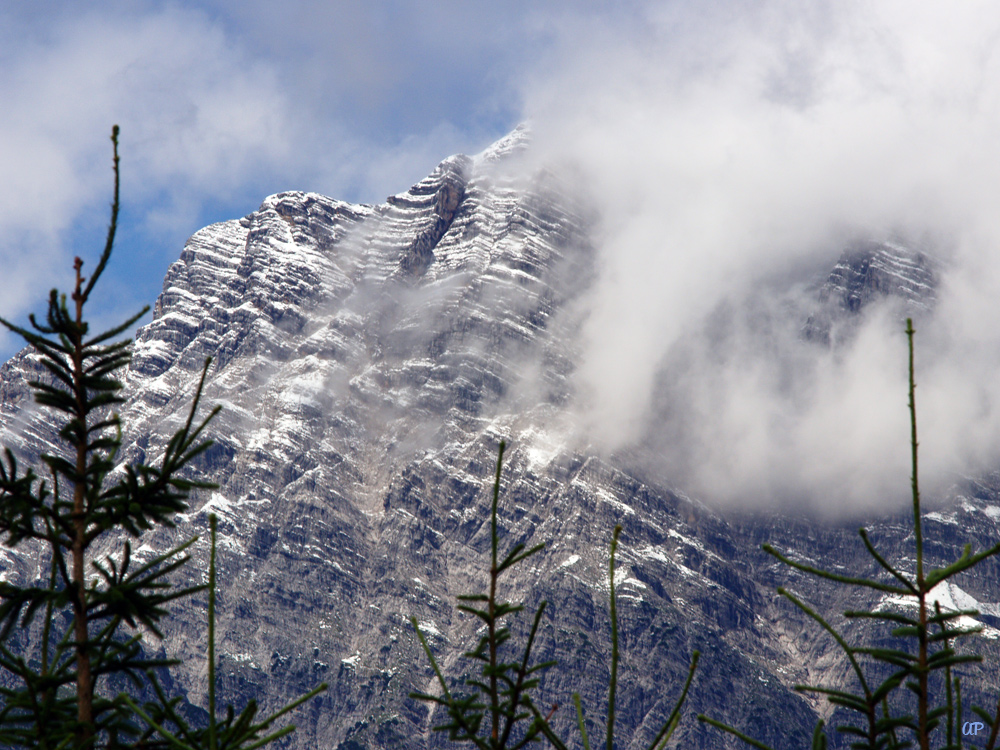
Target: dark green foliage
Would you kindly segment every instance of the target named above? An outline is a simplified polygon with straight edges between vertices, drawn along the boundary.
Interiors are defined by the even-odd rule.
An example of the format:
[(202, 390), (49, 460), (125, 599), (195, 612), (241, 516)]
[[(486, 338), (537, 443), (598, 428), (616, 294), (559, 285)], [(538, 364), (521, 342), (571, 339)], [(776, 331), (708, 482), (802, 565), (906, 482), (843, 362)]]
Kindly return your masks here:
[[(794, 561), (766, 544), (762, 548), (788, 566), (830, 581), (913, 599), (918, 608), (915, 616), (889, 611), (845, 611), (848, 619), (873, 621), (885, 627), (896, 643), (893, 648), (855, 647), (823, 617), (790, 591), (780, 587), (777, 591), (817, 622), (832, 636), (843, 651), (858, 682), (859, 691), (853, 693), (816, 686), (798, 685), (797, 690), (825, 695), (830, 702), (849, 711), (853, 722), (835, 727), (838, 733), (854, 738), (851, 747), (861, 750), (898, 750), (908, 747), (954, 749), (962, 748), (962, 708), (960, 679), (951, 673), (954, 666), (982, 660), (978, 655), (959, 654), (954, 646), (957, 640), (979, 632), (979, 627), (965, 628), (957, 625), (959, 618), (979, 614), (973, 610), (943, 612), (936, 601), (932, 612), (930, 592), (937, 585), (1000, 552), (1000, 544), (974, 555), (968, 544), (957, 561), (944, 567), (925, 572), (919, 489), (912, 320), (908, 319), (906, 331), (909, 344), (909, 406), (911, 430), (911, 481), (916, 570), (912, 576), (893, 566), (878, 552), (863, 528), (858, 532), (869, 554), (892, 580), (879, 580), (842, 575)], [(993, 716), (977, 706), (972, 709), (991, 730), (986, 747), (994, 750), (1000, 728), (1000, 704)], [(699, 719), (764, 750), (771, 748), (720, 722), (700, 714)], [(813, 734), (812, 749), (828, 747), (822, 720)], [(904, 686), (915, 698), (916, 715), (907, 711), (899, 691)], [(876, 672), (883, 677), (880, 682), (872, 682)]]
[(514, 565), (543, 549), (543, 544), (526, 550), (523, 544), (515, 545), (501, 561), (498, 556), (497, 512), (503, 455), (506, 445), (501, 441), (493, 493), (491, 519), (491, 561), (489, 594), (459, 595), (459, 609), (475, 616), (484, 622), (488, 631), (480, 640), (475, 650), (464, 653), (465, 657), (481, 664), (482, 679), (469, 680), (467, 684), (476, 689), (464, 696), (451, 693), (415, 618), (410, 619), (443, 689), (441, 697), (413, 692), (410, 697), (439, 704), (446, 710), (448, 719), (446, 723), (434, 727), (435, 731), (447, 731), (451, 740), (472, 742), (482, 750), (517, 749), (539, 739), (547, 723), (528, 695), (538, 684), (538, 673), (552, 666), (553, 662), (530, 665), (531, 650), (546, 605), (543, 601), (535, 613), (529, 638), (520, 660), (504, 662), (499, 659), (500, 648), (510, 639), (511, 632), (501, 620), (523, 610), (523, 606), (497, 600), (497, 584), (501, 575)]
[(215, 685), (215, 633), (216, 547), (217, 517), (213, 514), (209, 517), (211, 533), (211, 548), (208, 589), (209, 595), (208, 629), (209, 635), (208, 660), (209, 701), (208, 727), (192, 728), (178, 710), (179, 698), (168, 699), (155, 673), (150, 671), (148, 675), (159, 700), (148, 702), (141, 708), (129, 697), (123, 696), (122, 701), (149, 726), (142, 738), (142, 747), (151, 747), (156, 734), (163, 739), (158, 745), (186, 750), (236, 748), (250, 750), (261, 747), (294, 732), (295, 726), (288, 725), (275, 731), (269, 731), (276, 721), (299, 706), (327, 689), (326, 682), (264, 719), (257, 719), (258, 706), (252, 699), (240, 714), (236, 714), (232, 705), (227, 706), (225, 720), (217, 719)]
[[(209, 585), (174, 588), (167, 578), (187, 562), (193, 539), (137, 566), (128, 540), (156, 526), (173, 527), (173, 516), (186, 510), (190, 490), (215, 486), (183, 477), (185, 469), (212, 444), (199, 438), (219, 407), (196, 425), (195, 418), (209, 364), (207, 360), (185, 424), (171, 439), (157, 465), (118, 466), (122, 424), (114, 408), (123, 401), (117, 373), (130, 362), (129, 341), (109, 342), (132, 326), (149, 308), (110, 330), (92, 337), (83, 310), (111, 255), (119, 212), (118, 127), (113, 128), (115, 186), (107, 242), (91, 279), (82, 276), (83, 260), (75, 259), (75, 288), (69, 299), (52, 289), (44, 324), (30, 316), (31, 330), (0, 320), (33, 347), (52, 382), (32, 381), (36, 402), (49, 409), (60, 426), (61, 451), (41, 456), (43, 479), (32, 467), (22, 471), (9, 449), (0, 463), (0, 534), (8, 547), (32, 543), (50, 566), (46, 583), (26, 586), (0, 581), (0, 669), (10, 674), (0, 692), (0, 746), (49, 748), (190, 747), (225, 748), (258, 747), (293, 730), (289, 727), (262, 737), (274, 721), (326, 686), (321, 687), (267, 719), (255, 722), (256, 706), (252, 704), (236, 717), (231, 706), (224, 722), (216, 720), (214, 686), (214, 521)], [(142, 645), (144, 630), (162, 638), (160, 626), (170, 601), (209, 588), (209, 720), (207, 730), (192, 731), (177, 715), (180, 698), (167, 698), (154, 671), (176, 665), (171, 660), (146, 658)], [(150, 686), (158, 698), (141, 709), (125, 694), (111, 695), (107, 685), (122, 678), (137, 691)], [(180, 729), (187, 745), (161, 728), (168, 719)], [(97, 552), (115, 546), (115, 554)]]
[[(618, 621), (614, 579), (615, 575), (615, 555), (622, 528), (620, 525), (614, 528), (609, 558), (610, 610), (612, 629), (612, 656), (606, 731), (606, 750), (615, 750), (614, 733), (619, 652)], [(679, 723), (682, 708), (695, 673), (699, 659), (699, 651), (694, 651), (687, 677), (681, 693), (670, 714), (646, 750), (661, 750), (669, 740)], [(585, 750), (590, 750), (590, 744), (586, 729), (586, 723), (579, 693), (574, 693), (573, 698), (578, 721), (578, 726)], [(553, 736), (549, 736), (551, 742), (560, 750), (567, 750), (566, 745)]]
[[(542, 602), (534, 614), (531, 630), (521, 656), (515, 661), (504, 662), (499, 659), (500, 648), (510, 640), (510, 631), (500, 620), (523, 610), (523, 606), (497, 600), (497, 583), (502, 573), (545, 547), (540, 544), (528, 550), (519, 543), (498, 563), (497, 512), (505, 441), (501, 441), (494, 482), (491, 515), (491, 561), (489, 594), (460, 595), (458, 608), (481, 619), (488, 630), (474, 650), (463, 655), (480, 664), (482, 679), (467, 679), (465, 684), (475, 689), (461, 696), (451, 691), (415, 618), (410, 618), (438, 680), (441, 696), (412, 692), (411, 697), (440, 705), (447, 713), (447, 721), (434, 727), (434, 731), (447, 731), (450, 741), (471, 743), (481, 750), (516, 750), (544, 738), (558, 750), (567, 750), (567, 746), (554, 732), (548, 723), (558, 704), (544, 716), (529, 695), (539, 684), (537, 674), (555, 665), (552, 661), (531, 665), (531, 651), (546, 603)], [(606, 750), (614, 750), (615, 707), (619, 653), (618, 623), (614, 577), (616, 551), (622, 528), (617, 526), (613, 533), (609, 558), (610, 602), (612, 653), (606, 733)], [(647, 749), (658, 750), (666, 744), (679, 722), (682, 709), (697, 666), (699, 654), (695, 651), (682, 692), (668, 718)], [(580, 695), (574, 692), (573, 698), (584, 749), (591, 750)]]

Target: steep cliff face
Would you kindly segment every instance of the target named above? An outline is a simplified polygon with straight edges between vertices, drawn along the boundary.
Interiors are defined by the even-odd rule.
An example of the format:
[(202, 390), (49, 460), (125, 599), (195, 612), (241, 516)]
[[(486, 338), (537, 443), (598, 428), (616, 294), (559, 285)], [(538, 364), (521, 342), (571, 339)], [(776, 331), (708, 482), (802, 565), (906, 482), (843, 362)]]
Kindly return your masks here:
[[(474, 621), (455, 610), (455, 596), (484, 586), (489, 539), (489, 487), (499, 439), (511, 441), (501, 501), (501, 544), (546, 542), (546, 551), (505, 582), (511, 596), (550, 603), (537, 654), (560, 662), (544, 679), (541, 700), (562, 704), (553, 721), (565, 736), (573, 736), (569, 696), (577, 690), (596, 717), (606, 692), (610, 652), (605, 555), (614, 524), (623, 524), (619, 588), (623, 643), (619, 720), (625, 748), (648, 743), (675, 699), (692, 650), (704, 653), (677, 747), (724, 747), (732, 744), (692, 720), (694, 710), (712, 713), (781, 748), (803, 746), (824, 705), (794, 693), (795, 683), (819, 679), (838, 685), (847, 673), (828, 640), (772, 592), (788, 581), (825, 611), (876, 604), (788, 573), (759, 550), (761, 541), (858, 570), (871, 568), (853, 530), (779, 516), (722, 516), (683, 492), (556, 439), (551, 428), (571, 398), (576, 335), (584, 313), (572, 304), (594, 279), (593, 208), (574, 201), (557, 174), (540, 169), (525, 177), (519, 163), (530, 137), (520, 129), (478, 156), (449, 158), (421, 183), (377, 206), (357, 206), (302, 192), (272, 195), (251, 215), (196, 232), (169, 271), (151, 323), (139, 331), (126, 380), (124, 461), (155, 458), (183, 419), (205, 357), (214, 357), (204, 398), (225, 408), (209, 432), (215, 442), (196, 469), (220, 488), (198, 494), (175, 530), (158, 530), (142, 541), (145, 556), (206, 529), (208, 512), (220, 515), (219, 633), (223, 700), (239, 703), (255, 696), (267, 710), (326, 680), (332, 690), (300, 711), (292, 747), (439, 747), (427, 707), (408, 698), (409, 691), (432, 689), (431, 674), (408, 622), (415, 615), (450, 674), (476, 638)], [(0, 372), (0, 440), (25, 460), (53, 447), (56, 437), (29, 397), (26, 384), (39, 368), (24, 351)], [(952, 558), (956, 544), (996, 537), (1000, 506), (997, 482), (983, 481), (956, 488), (954, 501), (930, 521), (935, 558)], [(193, 704), (204, 705), (204, 598), (180, 604), (162, 645), (168, 654), (185, 660), (175, 677)], [(849, 252), (831, 275), (826, 299), (842, 299), (849, 315), (856, 286), (926, 301), (924, 272), (898, 271), (912, 281), (885, 288), (878, 252), (863, 271)], [(948, 594), (986, 602), (983, 623), (1000, 626), (1000, 570), (994, 565)], [(906, 518), (880, 520), (872, 530), (893, 562), (907, 559)], [(37, 574), (29, 553), (3, 550), (3, 575), (29, 579)], [(969, 694), (989, 688), (997, 674), (970, 670)], [(204, 536), (186, 573), (198, 580), (207, 565)]]
[(847, 248), (822, 285), (817, 296), (821, 308), (808, 317), (804, 329), (805, 336), (828, 345), (852, 330), (857, 316), (843, 313), (859, 313), (871, 303), (888, 298), (897, 300), (905, 309), (907, 314), (918, 318), (930, 312), (934, 305), (941, 272), (941, 262), (929, 255), (893, 241), (876, 242), (869, 240), (854, 242)]

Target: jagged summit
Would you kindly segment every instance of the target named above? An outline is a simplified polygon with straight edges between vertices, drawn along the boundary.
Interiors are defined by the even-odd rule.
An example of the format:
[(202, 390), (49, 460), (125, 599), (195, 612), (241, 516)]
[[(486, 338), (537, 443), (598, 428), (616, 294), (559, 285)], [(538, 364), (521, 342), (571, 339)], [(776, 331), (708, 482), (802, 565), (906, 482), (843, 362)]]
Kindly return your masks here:
[(522, 122), (514, 130), (485, 149), (474, 157), (477, 161), (488, 162), (502, 160), (514, 154), (522, 153), (529, 148), (531, 141), (531, 127), (529, 122)]
[[(819, 288), (816, 296), (820, 309), (809, 316), (803, 327), (803, 335), (811, 340), (828, 344), (835, 339), (849, 337), (856, 325), (859, 316), (871, 303), (893, 301), (901, 305), (901, 316), (920, 318), (930, 313), (935, 305), (943, 263), (929, 253), (909, 247), (898, 240), (856, 240), (846, 248)], [(837, 333), (838, 327), (846, 330)]]
[[(489, 488), (499, 439), (511, 440), (501, 511), (503, 542), (547, 543), (546, 552), (508, 584), (531, 601), (551, 602), (538, 639), (538, 657), (561, 662), (544, 680), (545, 699), (565, 705), (576, 690), (591, 707), (605, 695), (608, 640), (605, 583), (607, 542), (616, 523), (623, 523), (621, 604), (624, 652), (618, 723), (635, 744), (648, 743), (649, 727), (661, 721), (693, 647), (705, 654), (690, 704), (734, 723), (757, 722), (755, 735), (780, 747), (806, 743), (815, 718), (793, 687), (823, 672), (838, 680), (841, 666), (798, 616), (775, 601), (776, 572), (758, 548), (762, 540), (792, 550), (808, 537), (812, 555), (846, 549), (855, 529), (809, 527), (775, 517), (736, 522), (616, 462), (562, 445), (550, 428), (572, 399), (581, 311), (572, 305), (594, 280), (593, 207), (581, 205), (550, 171), (511, 176), (504, 168), (531, 146), (524, 125), (474, 157), (452, 156), (410, 189), (374, 206), (349, 204), (312, 193), (286, 192), (267, 197), (254, 213), (195, 232), (166, 276), (151, 322), (139, 330), (125, 388), (123, 461), (155, 457), (183, 418), (206, 356), (214, 357), (204, 401), (225, 407), (208, 434), (216, 443), (198, 462), (199, 475), (220, 487), (197, 495), (175, 530), (158, 530), (135, 545), (140, 560), (205, 529), (208, 512), (220, 515), (219, 651), (225, 700), (258, 699), (266, 711), (326, 679), (333, 689), (297, 714), (293, 747), (422, 749), (442, 743), (429, 729), (440, 720), (407, 695), (428, 689), (431, 676), (408, 621), (416, 616), (446, 667), (475, 641), (476, 623), (454, 610), (455, 597), (480, 583), (489, 540)], [(0, 440), (25, 461), (57, 448), (57, 437), (30, 398), (26, 383), (40, 374), (32, 354), (23, 351), (0, 369)], [(888, 245), (830, 274), (829, 300), (853, 300), (903, 287), (919, 300), (925, 277)], [(188, 600), (168, 624), (165, 652), (184, 661), (176, 682), (194, 704), (204, 705), (203, 606)], [(1000, 489), (977, 484), (937, 530), (963, 541), (998, 533)], [(0, 550), (1, 575), (33, 579), (38, 561), (25, 551)], [(682, 747), (723, 747), (724, 739), (686, 718), (676, 738)], [(878, 531), (887, 555), (902, 555), (903, 527), (887, 521)], [(200, 581), (207, 545), (199, 542), (188, 575)], [(817, 605), (838, 604), (836, 591), (810, 590)], [(1000, 601), (993, 584), (971, 591), (982, 602)], [(553, 721), (566, 736), (576, 719), (561, 709)], [(774, 715), (797, 717), (777, 727)]]
[(927, 253), (909, 248), (897, 241), (882, 241), (868, 240), (853, 243), (843, 254), (831, 272), (820, 293), (821, 301), (833, 301), (841, 307), (852, 312), (859, 311), (872, 300), (892, 296), (902, 299), (911, 309), (926, 311), (934, 305), (941, 268), (941, 262)]

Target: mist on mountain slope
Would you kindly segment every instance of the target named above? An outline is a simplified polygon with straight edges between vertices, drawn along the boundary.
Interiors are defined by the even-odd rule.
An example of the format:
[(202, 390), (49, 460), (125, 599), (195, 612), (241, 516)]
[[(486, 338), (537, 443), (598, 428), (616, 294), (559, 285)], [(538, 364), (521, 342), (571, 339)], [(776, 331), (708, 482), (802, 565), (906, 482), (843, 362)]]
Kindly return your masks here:
[[(943, 272), (932, 316), (919, 321), (916, 345), (922, 480), (937, 492), (960, 476), (996, 467), (1000, 444), (1000, 331), (994, 322), (1000, 291), (1000, 69), (1000, 8), (984, 2), (922, 8), (908, 3), (769, 3), (750, 8), (736, 3), (650, 4), (615, 21), (590, 22), (568, 15), (553, 26), (558, 50), (524, 91), (538, 160), (573, 166), (588, 200), (600, 207), (599, 279), (581, 301), (583, 357), (575, 376), (574, 429), (578, 441), (609, 454), (627, 455), (704, 498), (742, 505), (794, 504), (833, 513), (889, 508), (909, 496), (909, 458), (904, 311), (890, 302), (867, 309), (851, 339), (829, 350), (804, 339), (796, 312), (809, 306), (808, 283), (828, 272), (849, 239), (903, 237), (943, 259)], [(722, 310), (727, 332), (721, 337), (704, 333)]]

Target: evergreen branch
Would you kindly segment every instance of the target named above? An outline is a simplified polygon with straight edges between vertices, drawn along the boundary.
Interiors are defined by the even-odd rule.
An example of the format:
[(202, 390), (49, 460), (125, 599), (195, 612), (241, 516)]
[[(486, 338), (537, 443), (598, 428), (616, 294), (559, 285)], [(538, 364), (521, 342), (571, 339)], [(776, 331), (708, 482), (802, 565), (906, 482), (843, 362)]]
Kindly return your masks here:
[(871, 693), (859, 664), (854, 657), (855, 650), (844, 639), (824, 618), (782, 586), (776, 590), (780, 595), (784, 596), (822, 626), (835, 640), (847, 656), (861, 684), (867, 701), (871, 699)]
[(111, 210), (111, 216), (106, 241), (105, 248), (93, 273), (81, 296), (81, 304), (86, 302), (96, 282), (103, 272), (110, 257), (112, 250), (117, 227), (117, 221), (120, 207), (119, 194), (120, 177), (119, 172), (118, 137), (120, 131), (118, 125), (113, 125), (111, 138), (113, 146), (114, 195)]
[(735, 736), (751, 745), (759, 750), (774, 750), (769, 746), (754, 739), (730, 726), (709, 717), (703, 714), (698, 714), (697, 719), (702, 722), (706, 723), (719, 729)]
[(889, 739), (892, 750), (908, 748), (911, 743), (900, 743), (896, 733), (897, 728), (908, 726), (912, 717), (892, 717), (888, 705), (888, 701), (887, 697), (883, 697), (881, 703), (883, 710), (883, 718), (876, 723), (876, 727), (882, 733), (887, 734)]
[(614, 742), (615, 702), (617, 686), (617, 672), (619, 657), (618, 621), (616, 608), (614, 560), (619, 537), (622, 531), (622, 525), (616, 525), (612, 537), (609, 559), (610, 609), (612, 632), (611, 674), (609, 688), (606, 746), (607, 750), (614, 750)]
[(245, 750), (255, 750), (274, 741), (275, 740), (288, 735), (295, 731), (295, 725), (289, 725), (280, 730), (269, 735), (255, 743), (246, 747)]
[(825, 688), (820, 686), (802, 685), (795, 685), (795, 690), (799, 692), (808, 692), (826, 695), (830, 703), (850, 708), (863, 714), (867, 714), (869, 710), (869, 703), (865, 700), (853, 694), (830, 688)]
[(164, 715), (176, 726), (179, 734), (183, 735), (185, 741), (190, 745), (194, 746), (196, 741), (194, 738), (191, 729), (179, 714), (173, 709), (180, 698), (169, 700), (163, 690), (153, 670), (147, 670), (147, 676), (153, 687), (159, 701), (158, 710), (163, 711)]
[(871, 656), (876, 659), (910, 670), (919, 658), (906, 652), (894, 649), (874, 648), (856, 648), (853, 653), (865, 654)]
[(491, 510), (491, 552), (490, 585), (488, 604), (489, 618), (487, 622), (487, 635), (489, 647), (489, 668), (488, 673), (490, 684), (487, 693), (490, 699), (491, 719), (491, 735), (494, 742), (498, 739), (500, 710), (496, 671), (497, 650), (499, 645), (495, 630), (496, 609), (495, 608), (497, 579), (499, 574), (498, 563), (498, 504), (503, 455), (506, 447), (506, 442), (502, 440), (499, 447)]
[[(954, 692), (954, 686), (950, 664), (944, 665), (945, 673), (945, 682), (947, 706), (947, 743), (950, 747), (954, 743), (955, 723), (953, 698)], [(942, 616), (942, 610), (939, 602), (934, 601), (935, 616), (929, 620), (938, 623), (944, 643), (944, 649), (941, 653), (954, 653), (949, 642), (949, 633), (946, 620)], [(961, 719), (961, 710), (959, 710), (959, 719)], [(961, 738), (959, 738), (959, 747), (961, 744)]]
[[(251, 731), (256, 732), (269, 726), (277, 720), (323, 692), (328, 691), (328, 683), (324, 682), (309, 692), (290, 702), (267, 718), (265, 721), (251, 727)], [(248, 750), (261, 746), (262, 742), (246, 748)], [(294, 731), (294, 727), (290, 726), (285, 728), (289, 731)], [(272, 738), (266, 741), (269, 742), (274, 740)]]
[(669, 740), (680, 719), (680, 711), (686, 699), (688, 691), (692, 682), (699, 659), (700, 654), (697, 650), (693, 652), (691, 664), (689, 668), (688, 675), (682, 690), (681, 694), (667, 720), (664, 724), (660, 731), (650, 744), (647, 750), (656, 750), (663, 747)]
[(812, 750), (826, 750), (827, 746), (826, 734), (823, 731), (824, 723), (821, 719), (814, 729), (812, 740)]
[[(208, 736), (210, 750), (217, 750), (216, 727), (217, 718), (216, 710), (215, 649), (215, 609), (216, 575), (217, 521), (217, 516), (212, 512), (209, 516), (210, 534), (210, 553), (208, 595), (208, 681), (209, 713)], [(192, 416), (194, 411), (192, 407)]]
[(525, 545), (520, 545), (510, 552), (503, 562), (498, 566), (498, 573), (502, 572), (513, 565), (527, 558), (544, 549), (545, 544), (541, 543), (533, 547), (527, 551), (520, 554), (517, 554)]
[(902, 670), (890, 676), (877, 688), (872, 692), (871, 701), (873, 705), (880, 703), (894, 690), (896, 690), (908, 673), (908, 670)]
[[(42, 366), (67, 387), (71, 389), (73, 386), (73, 378), (72, 371), (61, 357), (55, 357), (43, 356), (41, 360)], [(35, 389), (50, 387), (48, 385), (37, 381), (32, 381), (28, 384)]]
[(923, 570), (923, 551), (918, 474), (918, 449), (915, 398), (914, 355), (913, 336), (915, 332), (912, 323), (912, 318), (906, 318), (906, 333), (908, 341), (908, 382), (909, 408), (911, 428), (911, 464), (912, 468), (911, 481), (915, 540), (916, 544), (917, 580), (918, 588), (923, 588), (925, 582)]
[(579, 728), (584, 746), (584, 750), (591, 750), (588, 735), (586, 731), (584, 715), (581, 703), (580, 693), (574, 693), (573, 698), (576, 710)]
[(986, 723), (991, 726), (991, 730), (987, 744), (987, 750), (992, 750), (995, 748), (998, 735), (998, 731), (1000, 731), (1000, 700), (998, 700), (996, 712), (994, 716), (989, 718)]
[(853, 619), (863, 619), (863, 618), (884, 620), (890, 622), (898, 622), (906, 625), (919, 626), (918, 621), (901, 614), (889, 612), (871, 611), (854, 611), (850, 610), (843, 613), (845, 617)]
[(126, 694), (122, 694), (120, 698), (130, 709), (134, 713), (142, 718), (148, 725), (152, 727), (174, 747), (179, 748), (179, 750), (194, 750), (192, 746), (184, 743), (160, 724), (158, 723), (144, 711)]
[(869, 539), (867, 532), (863, 527), (859, 531), (859, 535), (862, 539), (867, 549), (874, 559), (888, 572), (898, 580), (908, 589), (912, 595), (916, 595), (918, 591), (916, 586), (899, 571), (892, 566), (878, 553), (873, 544)]
[[(34, 332), (19, 326), (1, 317), (0, 323), (13, 333), (17, 334), (44, 356), (57, 360), (59, 353), (69, 354), (73, 348), (62, 341), (56, 342), (39, 335)], [(46, 333), (55, 333), (54, 332), (36, 324), (34, 314), (28, 318), (36, 328)]]
[(568, 750), (567, 746), (562, 741), (553, 731), (545, 718), (530, 699), (526, 697), (525, 704), (531, 713), (535, 718), (535, 723), (538, 727), (541, 734), (546, 737), (556, 750)]
[[(520, 698), (524, 690), (530, 688), (531, 684), (526, 684), (525, 680), (534, 670), (528, 667), (531, 652), (542, 615), (547, 603), (543, 601), (537, 609), (529, 636), (526, 644), (521, 662), (516, 671), (517, 679), (510, 691), (509, 701), (511, 708), (510, 715), (500, 738), (500, 747), (505, 747), (517, 717), (515, 710), (520, 703)], [(529, 683), (537, 684), (537, 680), (533, 680)]]
[[(107, 340), (123, 333), (133, 325), (151, 309), (149, 305), (146, 305), (138, 312), (121, 324), (91, 339), (85, 343), (85, 347), (89, 349)], [(131, 342), (121, 342), (126, 345)]]
[(962, 557), (954, 563), (942, 569), (932, 571), (926, 578), (926, 584), (929, 590), (941, 582), (957, 574), (974, 566), (984, 559), (1000, 553), (1000, 543), (985, 551), (971, 556), (971, 545), (966, 545)]
[(835, 573), (797, 562), (779, 552), (769, 544), (763, 544), (762, 549), (784, 563), (794, 568), (829, 580), (866, 587), (885, 592), (901, 595), (910, 595), (910, 590), (866, 579), (840, 575)]
[(953, 652), (949, 655), (944, 655), (948, 652), (940, 652), (930, 657), (928, 661), (929, 669), (940, 669), (966, 663), (982, 663), (982, 656), (978, 655), (958, 655)]
[(935, 602), (935, 608), (936, 610), (935, 615), (927, 617), (928, 624), (939, 624), (943, 627), (951, 620), (959, 619), (963, 617), (978, 617), (981, 613), (975, 609), (951, 610), (940, 611), (939, 602)]
[(957, 638), (969, 635), (977, 634), (982, 632), (984, 626), (978, 625), (962, 628), (957, 628), (951, 629), (944, 633), (928, 636), (928, 642), (932, 643), (937, 642), (951, 638)]
[[(419, 626), (415, 616), (411, 616), (410, 620), (412, 625), (438, 679), (438, 680), (446, 699), (449, 703), (453, 700), (442, 673)], [(410, 697), (415, 698), (419, 698), (421, 694), (411, 693)]]

